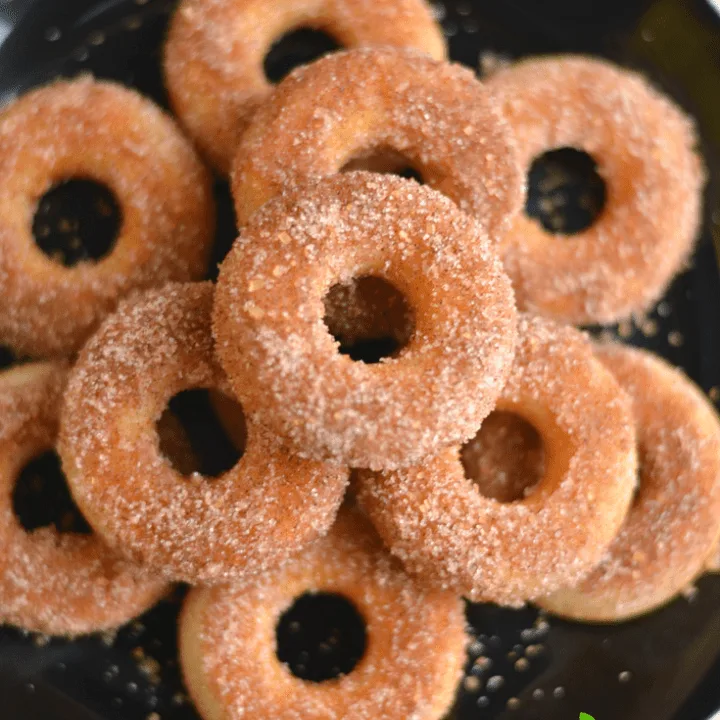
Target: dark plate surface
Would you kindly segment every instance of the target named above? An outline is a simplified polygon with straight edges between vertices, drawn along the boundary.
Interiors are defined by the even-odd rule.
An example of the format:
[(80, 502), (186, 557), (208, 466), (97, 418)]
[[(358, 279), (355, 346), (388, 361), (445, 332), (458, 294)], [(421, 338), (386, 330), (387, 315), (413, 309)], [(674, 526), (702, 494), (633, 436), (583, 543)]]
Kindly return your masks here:
[[(664, 301), (644, 321), (612, 329), (624, 339), (649, 347), (682, 366), (714, 399), (720, 398), (720, 283), (713, 244), (720, 239), (720, 207), (717, 201), (717, 180), (720, 169), (720, 21), (706, 0), (619, 1), (571, 0), (459, 0), (436, 6), (455, 59), (477, 68), (481, 52), (513, 57), (537, 53), (571, 51), (598, 54), (645, 72), (698, 118), (704, 155), (710, 172), (702, 236), (691, 268), (677, 279)], [(720, 709), (720, 578), (708, 577), (699, 582), (697, 592), (646, 618), (614, 627), (585, 626), (539, 617), (535, 610), (509, 611), (487, 606), (468, 606), (468, 617), (477, 637), (453, 718), (512, 718), (527, 720), (576, 718), (581, 710), (600, 720), (704, 720)], [(115, 636), (92, 637), (72, 642), (28, 636), (11, 629), (0, 629), (0, 718), (11, 720), (187, 720), (198, 718), (183, 692), (176, 659), (175, 626), (182, 590)], [(0, 48), (0, 102), (52, 78), (87, 72), (120, 80), (165, 103), (159, 67), (159, 50), (167, 18), (175, 3), (161, 0), (0, 0), (0, 27), (14, 28)], [(222, 218), (215, 257), (222, 258), (235, 233), (225, 186), (218, 182)], [(288, 47), (286, 53), (303, 58), (305, 47)]]

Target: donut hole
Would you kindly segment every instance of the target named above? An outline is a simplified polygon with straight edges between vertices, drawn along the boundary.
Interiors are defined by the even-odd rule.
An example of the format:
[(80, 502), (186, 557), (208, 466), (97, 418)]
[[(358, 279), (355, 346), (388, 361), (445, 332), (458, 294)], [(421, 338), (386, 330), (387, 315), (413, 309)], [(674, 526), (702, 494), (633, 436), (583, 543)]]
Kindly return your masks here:
[(340, 172), (363, 171), (396, 175), (408, 179), (414, 180), (420, 184), (426, 184), (422, 173), (408, 157), (392, 149), (382, 147), (356, 154), (342, 166)]
[(594, 223), (604, 208), (606, 200), (606, 184), (597, 171), (597, 164), (589, 154), (570, 146), (549, 151), (535, 159), (528, 174), (528, 188), (525, 211), (528, 216), (537, 220), (550, 234), (571, 235), (584, 231)]
[(287, 32), (274, 43), (265, 57), (263, 65), (265, 76), (270, 82), (275, 83), (279, 82), (296, 67), (307, 64), (329, 53), (342, 49), (342, 45), (331, 35), (322, 29), (307, 27), (300, 27)]
[(510, 503), (527, 497), (541, 481), (545, 472), (545, 450), (542, 438), (533, 425), (518, 415), (505, 411), (495, 411), (488, 416), (476, 435), (461, 448), (461, 461), (467, 478), (473, 482), (484, 496), (503, 503)]
[(16, 357), (14, 353), (8, 348), (0, 345), (0, 370), (12, 366), (16, 361)]
[(649, 452), (641, 441), (637, 446), (637, 466), (636, 481), (631, 506), (633, 508), (639, 505), (644, 499), (652, 494), (653, 483), (650, 479), (657, 473), (657, 469), (654, 465), (653, 456), (655, 454)]
[(60, 458), (54, 450), (49, 450), (31, 459), (20, 471), (12, 493), (13, 510), (23, 528), (29, 532), (39, 528), (53, 526), (60, 533), (92, 534), (92, 530), (72, 499), (65, 476), (62, 470)]
[(371, 364), (396, 355), (410, 342), (415, 328), (414, 313), (404, 294), (384, 278), (369, 275), (359, 277), (349, 282), (334, 284), (324, 298), (325, 312), (324, 322), (329, 332), (339, 344), (339, 352), (355, 361)]
[(71, 267), (83, 262), (97, 261), (108, 255), (114, 248), (122, 221), (122, 213), (116, 197), (107, 187), (94, 181), (85, 179), (71, 179), (55, 185), (39, 200), (33, 220), (32, 231), (37, 245), (48, 257), (66, 267)]
[(367, 640), (365, 621), (353, 604), (343, 596), (329, 593), (306, 593), (295, 600), (291, 607), (281, 616), (276, 628), (276, 653), (279, 661), (287, 665), (292, 674), (303, 680), (318, 683), (338, 678), (352, 672), (364, 654)]
[(242, 457), (246, 449), (247, 435), (246, 421), (241, 405), (219, 391), (203, 389), (188, 389), (173, 396), (156, 424), (160, 452), (177, 472), (186, 477), (197, 474), (210, 478), (217, 478), (232, 469)]

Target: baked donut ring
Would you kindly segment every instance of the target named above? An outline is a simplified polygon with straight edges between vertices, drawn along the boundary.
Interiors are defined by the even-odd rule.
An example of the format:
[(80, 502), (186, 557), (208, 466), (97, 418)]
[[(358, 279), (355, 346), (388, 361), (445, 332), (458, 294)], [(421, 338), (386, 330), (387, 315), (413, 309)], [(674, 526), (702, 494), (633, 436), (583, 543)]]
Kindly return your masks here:
[(502, 258), (515, 287), (520, 309), (546, 315), (573, 324), (610, 323), (646, 309), (659, 298), (691, 252), (699, 226), (704, 178), (703, 163), (695, 151), (697, 137), (692, 120), (642, 77), (600, 60), (573, 55), (524, 60), (491, 75), (486, 84), (496, 97), (514, 134), (521, 165), (526, 168), (546, 151), (569, 146), (590, 153), (606, 186), (606, 205), (591, 227), (573, 236), (553, 235), (524, 213), (516, 214), (502, 244)]
[(497, 410), (511, 412), (529, 421), (544, 439), (545, 476), (529, 496), (506, 504), (482, 495), (472, 481), (465, 477), (458, 447), (444, 451), (411, 468), (364, 476), (358, 498), (391, 551), (402, 560), (409, 571), (475, 600), (515, 606), (581, 580), (598, 563), (623, 522), (633, 495), (637, 465), (634, 430), (629, 399), (593, 354), (590, 342), (579, 332), (544, 319), (521, 316), (518, 348), (510, 378), (497, 403)]
[(245, 452), (234, 468), (213, 480), (194, 474), (188, 478), (175, 471), (159, 450), (155, 424), (173, 395), (191, 388), (215, 389), (228, 393), (225, 377), (214, 361), (211, 331), (212, 284), (170, 284), (124, 305), (104, 323), (82, 352), (69, 381), (62, 418), (59, 449), (74, 497), (95, 528), (116, 548), (131, 558), (142, 561), (166, 577), (192, 582), (234, 580), (246, 574), (269, 569), (327, 531), (333, 522), (348, 482), (345, 468), (300, 460), (284, 451), (262, 429), (248, 422)]
[(648, 352), (618, 345), (602, 345), (595, 352), (632, 398), (638, 436), (639, 468), (639, 487), (628, 517), (599, 567), (573, 589), (565, 589), (539, 601), (541, 606), (556, 614), (583, 621), (606, 622), (626, 620), (653, 610), (667, 603), (692, 583), (703, 570), (709, 554), (716, 546), (720, 532), (720, 426), (715, 410), (698, 388), (682, 373)]
[(153, 576), (145, 569), (119, 558), (94, 534), (58, 533), (54, 527), (43, 527), (27, 532), (13, 511), (13, 488), (19, 473), (28, 462), (54, 446), (67, 365), (63, 363), (38, 363), (18, 366), (0, 373), (0, 543), (3, 549), (0, 559), (0, 620), (29, 630), (56, 635), (77, 635), (117, 627), (149, 609), (170, 589), (166, 582)]
[(257, 209), (288, 186), (300, 185), (340, 171), (352, 160), (389, 152), (402, 154), (429, 186), (450, 197), (461, 209), (475, 216), (487, 229), (492, 240), (497, 240), (520, 208), (523, 197), (523, 181), (509, 130), (489, 92), (470, 70), (459, 65), (440, 62), (411, 51), (391, 48), (362, 48), (334, 54), (295, 71), (279, 85), (272, 97), (257, 113), (242, 140), (233, 167), (232, 188), (239, 225), (243, 226)]
[[(382, 469), (412, 463), (440, 447), (467, 439), (491, 410), (510, 370), (516, 335), (516, 317), (511, 288), (480, 225), (441, 194), (398, 177), (359, 172), (335, 175), (277, 198), (255, 215), (221, 266), (213, 319), (218, 356), (244, 409), (285, 440), (302, 456), (332, 460), (352, 466)], [(345, 284), (360, 276), (383, 277), (404, 294), (414, 312), (415, 330), (408, 344), (396, 355), (375, 364), (356, 362), (338, 352), (338, 346), (325, 324), (323, 298), (335, 284)]]
[[(105, 315), (112, 311), (120, 298), (132, 290), (175, 280), (200, 279), (205, 273), (214, 236), (215, 215), (210, 179), (191, 146), (168, 116), (147, 99), (126, 88), (86, 77), (77, 80), (58, 82), (26, 94), (0, 113), (0, 342), (11, 346), (19, 355), (42, 356), (71, 354), (78, 349)], [(32, 234), (32, 220), (38, 200), (54, 185), (73, 178), (91, 179), (107, 186), (117, 197), (123, 220), (113, 250), (101, 260), (64, 267), (40, 251)]]
[(439, 60), (446, 57), (446, 45), (441, 29), (433, 18), (430, 6), (423, 0), (394, 0), (390, 2), (370, 2), (363, 0), (253, 0), (183, 0), (172, 19), (164, 54), (165, 80), (173, 107), (183, 124), (216, 169), (227, 175), (239, 139), (254, 111), (272, 92), (272, 86), (265, 74), (263, 62), (274, 41), (295, 28), (306, 27), (326, 31), (344, 46), (384, 45), (416, 48)]
[[(466, 657), (465, 619), (461, 601), (450, 593), (425, 588), (410, 579), (385, 552), (380, 541), (359, 513), (342, 512), (330, 534), (283, 568), (247, 583), (192, 590), (180, 618), (180, 658), (186, 685), (203, 719), (212, 720), (271, 717), (277, 720), (361, 720), (367, 718), (412, 718), (416, 720), (438, 720), (451, 706)], [(276, 626), (282, 614), (304, 593), (333, 593), (350, 600), (366, 623), (366, 651), (353, 670), (346, 675), (324, 682), (307, 682), (293, 675), (277, 658)]]

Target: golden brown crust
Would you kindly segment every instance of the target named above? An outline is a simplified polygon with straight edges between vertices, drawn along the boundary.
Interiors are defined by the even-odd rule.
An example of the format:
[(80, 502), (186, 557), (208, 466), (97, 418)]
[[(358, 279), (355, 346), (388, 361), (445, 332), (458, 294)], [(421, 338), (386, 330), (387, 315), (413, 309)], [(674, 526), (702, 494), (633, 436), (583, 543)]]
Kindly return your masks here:
[(123, 306), (105, 322), (81, 353), (68, 385), (62, 418), (59, 448), (73, 494), (88, 518), (113, 547), (134, 559), (141, 560), (165, 576), (192, 582), (230, 580), (272, 567), (327, 531), (334, 519), (347, 483), (347, 471), (340, 467), (300, 460), (286, 452), (260, 428), (249, 422), (245, 453), (230, 471), (212, 480), (196, 474), (186, 478), (173, 469), (159, 450), (155, 425), (173, 395), (191, 388), (217, 389), (229, 394), (226, 378), (214, 360), (210, 328), (213, 289), (210, 283), (167, 285)]
[(271, 94), (272, 86), (265, 76), (263, 62), (274, 41), (296, 27), (309, 27), (325, 31), (344, 46), (385, 45), (416, 48), (439, 60), (446, 58), (446, 44), (440, 28), (433, 18), (429, 5), (423, 0), (394, 0), (388, 3), (368, 0), (257, 0), (184, 0), (173, 17), (165, 48), (164, 65), (166, 82), (173, 107), (192, 136), (217, 170), (228, 174), (239, 137), (256, 108)]
[(625, 620), (655, 609), (678, 595), (702, 572), (709, 553), (716, 545), (720, 531), (720, 426), (715, 410), (696, 386), (682, 373), (648, 352), (618, 345), (608, 345), (597, 348), (597, 355), (632, 398), (637, 430), (640, 465), (639, 488), (627, 519), (599, 567), (574, 589), (561, 591), (539, 602), (551, 612), (576, 619), (607, 622)]
[[(271, 201), (250, 221), (221, 267), (213, 318), (218, 355), (244, 408), (290, 444), (302, 456), (332, 459), (355, 467), (390, 468), (410, 463), (443, 446), (467, 440), (492, 408), (510, 370), (516, 335), (516, 317), (511, 288), (481, 227), (441, 194), (398, 177), (356, 172), (336, 175)], [(373, 365), (354, 361), (341, 353), (323, 321), (323, 297), (332, 286), (366, 275), (382, 276), (405, 295), (415, 314), (415, 333), (400, 354)]]
[(690, 253), (698, 230), (705, 177), (700, 157), (695, 152), (697, 137), (693, 123), (676, 105), (649, 85), (645, 78), (600, 60), (576, 56), (559, 56), (522, 61), (491, 75), (487, 82), (514, 133), (521, 166), (528, 169), (535, 158), (549, 150), (570, 146), (591, 154), (606, 185), (607, 199), (603, 211), (590, 228), (570, 237), (549, 234), (537, 221), (522, 213), (516, 215), (503, 243), (503, 261), (513, 281), (520, 308), (574, 324), (609, 323), (646, 309), (658, 299)]
[(633, 494), (636, 469), (635, 437), (629, 399), (594, 355), (589, 341), (579, 332), (544, 319), (521, 316), (517, 353), (510, 378), (497, 403), (498, 410), (513, 412), (530, 422), (544, 439), (545, 477), (530, 495), (513, 503), (504, 503), (482, 496), (476, 486), (464, 474), (457, 447), (446, 451), (411, 468), (364, 476), (358, 498), (387, 544), (411, 572), (462, 593), (470, 599), (517, 605), (579, 580), (597, 564), (623, 522)]
[(468, 68), (433, 60), (415, 52), (390, 48), (363, 48), (328, 56), (293, 73), (280, 84), (270, 100), (256, 114), (236, 154), (232, 178), (232, 188), (238, 220), (241, 227), (259, 207), (287, 187), (299, 185), (338, 172), (352, 159), (377, 150), (399, 152), (421, 173), (425, 182), (448, 197), (483, 224), (493, 241), (498, 241), (522, 203), (524, 178), (520, 171), (509, 130), (491, 95)]
[[(417, 720), (438, 720), (452, 703), (465, 660), (465, 621), (461, 601), (451, 593), (429, 590), (412, 581), (385, 552), (380, 541), (357, 512), (342, 511), (331, 533), (285, 567), (253, 582), (191, 591), (180, 619), (180, 655), (185, 680), (191, 696), (205, 720), (240, 720), (246, 718), (272, 717), (279, 720), (367, 720), (381, 718), (413, 718)], [(338, 594), (350, 600), (366, 622), (366, 652), (354, 669), (346, 675), (323, 683), (304, 682), (277, 660), (275, 631), (278, 620), (298, 596), (310, 591)]]
[[(215, 221), (210, 179), (190, 145), (171, 120), (152, 103), (127, 88), (86, 78), (59, 82), (29, 93), (5, 109), (0, 117), (0, 340), (21, 355), (42, 356), (69, 354), (77, 350), (99, 323), (129, 291), (177, 280), (201, 278), (206, 271)], [(36, 245), (31, 227), (37, 201), (55, 184), (73, 178), (91, 179), (107, 186), (116, 195), (123, 221), (113, 250), (102, 260), (65, 267), (47, 257)]]
[(112, 628), (126, 622), (148, 609), (170, 589), (165, 581), (155, 578), (145, 569), (120, 559), (96, 535), (60, 534), (52, 527), (43, 527), (30, 532), (24, 529), (13, 511), (12, 494), (18, 474), (26, 463), (55, 445), (60, 405), (67, 372), (66, 363), (40, 363), (20, 366), (0, 374), (0, 540), (3, 550), (0, 556), (0, 620), (30, 630), (56, 635), (76, 635)]

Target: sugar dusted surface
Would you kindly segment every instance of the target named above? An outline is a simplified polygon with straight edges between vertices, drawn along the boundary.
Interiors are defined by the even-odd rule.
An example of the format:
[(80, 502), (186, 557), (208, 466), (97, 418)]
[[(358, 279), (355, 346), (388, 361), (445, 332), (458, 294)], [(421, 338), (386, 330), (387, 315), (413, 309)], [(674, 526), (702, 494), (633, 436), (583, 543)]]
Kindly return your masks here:
[(145, 569), (121, 559), (104, 544), (97, 535), (60, 534), (47, 526), (28, 533), (22, 526), (12, 510), (12, 492), (18, 474), (26, 462), (52, 446), (56, 440), (59, 409), (67, 372), (67, 363), (46, 363), (20, 366), (0, 374), (0, 481), (2, 488), (0, 507), (0, 540), (3, 550), (0, 566), (0, 620), (30, 630), (57, 635), (76, 635), (116, 627), (147, 610), (169, 589), (166, 582), (153, 576)]
[[(213, 239), (215, 219), (210, 177), (173, 121), (149, 100), (124, 87), (85, 76), (73, 81), (61, 81), (30, 92), (3, 110), (0, 120), (0, 265), (0, 343), (9, 345), (20, 355), (41, 356), (70, 354), (78, 349), (106, 314), (113, 310), (120, 298), (133, 290), (161, 284), (170, 280), (190, 280), (204, 276)], [(55, 184), (76, 177), (94, 180), (107, 186), (117, 198), (123, 220), (114, 249), (106, 258), (66, 268), (44, 255), (32, 236), (32, 222), (38, 200)]]
[[(244, 408), (290, 444), (301, 456), (330, 459), (357, 467), (390, 468), (411, 463), (437, 449), (469, 438), (492, 408), (510, 370), (516, 335), (516, 315), (510, 285), (481, 226), (439, 193), (398, 177), (346, 172), (271, 201), (244, 230), (221, 268), (213, 319), (218, 355)], [(323, 321), (323, 298), (331, 286), (368, 274), (385, 278), (405, 295), (415, 315), (415, 333), (399, 355), (372, 366), (341, 356)]]
[(171, 284), (124, 303), (84, 348), (69, 381), (62, 418), (59, 448), (72, 493), (90, 521), (112, 546), (170, 578), (206, 582), (235, 579), (246, 574), (265, 571), (329, 530), (347, 485), (347, 471), (341, 467), (306, 461), (291, 456), (257, 425), (249, 423), (245, 453), (233, 469), (213, 480), (195, 474), (187, 479), (174, 470), (160, 452), (155, 424), (173, 395), (190, 388), (217, 389), (230, 394), (224, 374), (215, 363), (210, 326), (213, 289), (210, 283)]
[(559, 614), (585, 620), (608, 621), (627, 619), (659, 607), (685, 590), (703, 570), (709, 553), (716, 547), (720, 528), (720, 425), (715, 410), (698, 388), (680, 371), (648, 352), (612, 344), (598, 347), (597, 354), (632, 398), (637, 426), (640, 467), (637, 495), (625, 523), (597, 569), (575, 588), (557, 593), (541, 601), (542, 606)]
[(473, 599), (515, 606), (559, 588), (577, 583), (597, 565), (624, 520), (635, 485), (636, 461), (634, 430), (629, 399), (593, 354), (588, 339), (577, 331), (543, 319), (523, 315), (520, 320), (518, 348), (510, 378), (498, 401), (497, 409), (513, 412), (528, 420), (543, 438), (547, 468), (543, 480), (528, 497), (506, 504), (483, 496), (463, 472), (458, 447), (447, 450), (412, 467), (391, 472), (363, 475), (358, 498), (392, 551), (414, 573)]
[(568, 146), (585, 151), (595, 159), (599, 173), (606, 183), (607, 201), (602, 212), (590, 229), (569, 237), (548, 234), (533, 218), (518, 213), (503, 243), (503, 261), (513, 281), (520, 309), (547, 315), (573, 324), (610, 323), (643, 311), (657, 301), (690, 254), (698, 232), (705, 175), (702, 161), (695, 151), (697, 136), (693, 121), (642, 77), (604, 61), (576, 55), (525, 60), (491, 75), (486, 84), (495, 95), (513, 132), (521, 166), (528, 169), (535, 158), (549, 150)]
[(427, 58), (420, 53), (390, 48), (361, 48), (331, 55), (295, 71), (279, 85), (271, 99), (257, 112), (238, 150), (233, 168), (232, 187), (238, 219), (241, 227), (261, 205), (284, 189), (339, 172), (349, 160), (385, 150), (405, 157), (430, 186), (451, 198), (457, 205), (484, 225), (493, 241), (498, 242), (522, 204), (524, 178), (518, 164), (511, 133), (491, 94), (467, 68)]
[[(194, 701), (206, 717), (229, 720), (268, 717), (284, 720), (375, 720), (379, 718), (404, 718), (415, 720), (439, 720), (452, 703), (465, 660), (465, 620), (461, 602), (454, 594), (425, 588), (406, 576), (359, 514), (343, 511), (330, 534), (278, 571), (239, 585), (194, 590), (185, 603), (180, 626), (181, 663), (186, 682)], [(320, 683), (305, 682), (295, 677), (276, 657), (275, 625), (283, 612), (304, 592), (336, 592), (352, 602), (366, 622), (367, 650), (353, 671), (337, 679)]]
[(394, 0), (388, 3), (368, 0), (252, 0), (184, 0), (179, 6), (171, 23), (164, 58), (165, 77), (172, 104), (183, 123), (215, 167), (227, 174), (239, 138), (256, 109), (270, 95), (272, 88), (264, 73), (263, 62), (273, 43), (289, 31), (303, 26), (325, 30), (345, 47), (384, 45), (416, 48), (437, 59), (444, 59), (446, 52), (445, 40), (425, 0)]

